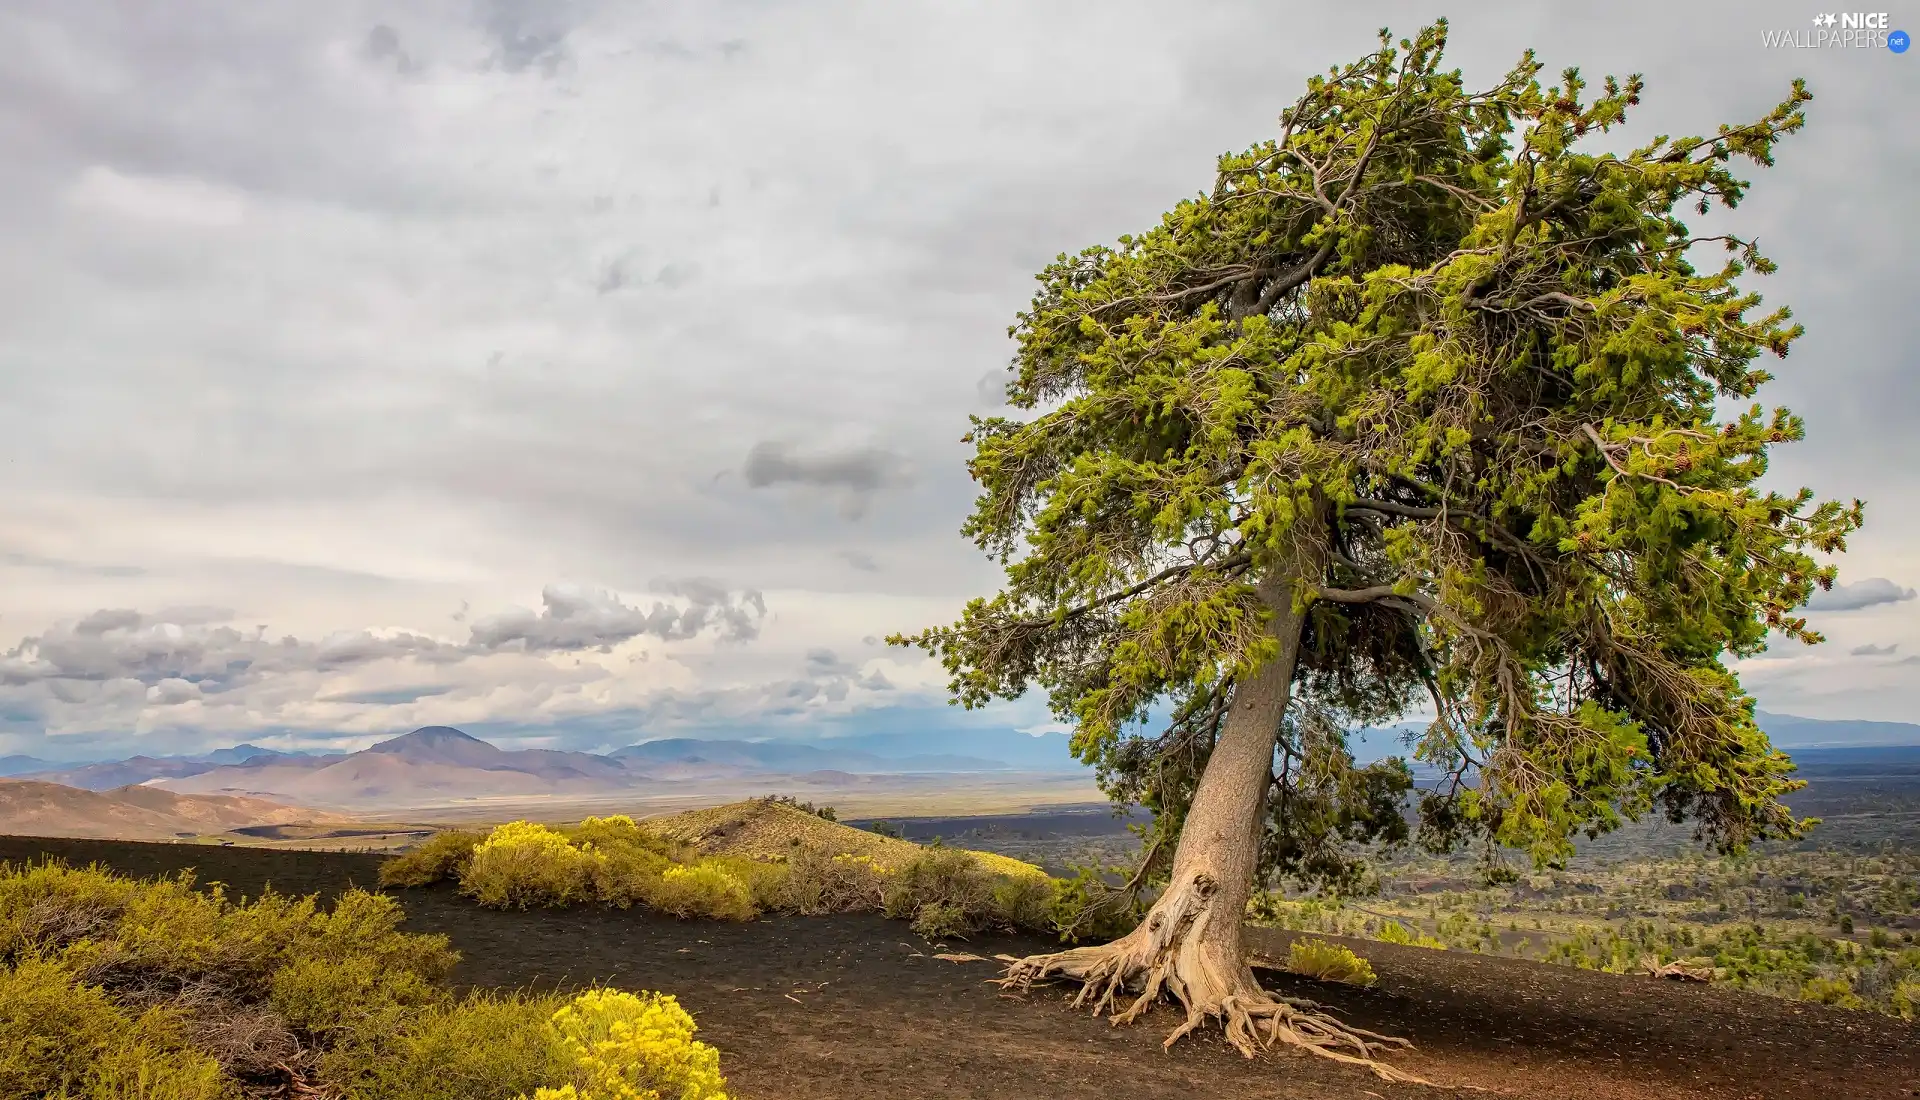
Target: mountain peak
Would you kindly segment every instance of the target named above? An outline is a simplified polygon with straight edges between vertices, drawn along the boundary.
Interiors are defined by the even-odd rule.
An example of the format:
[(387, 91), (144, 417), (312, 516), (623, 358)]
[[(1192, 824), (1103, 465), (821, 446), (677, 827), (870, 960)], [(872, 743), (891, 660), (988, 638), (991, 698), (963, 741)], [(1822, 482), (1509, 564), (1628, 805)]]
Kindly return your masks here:
[(499, 756), (502, 751), (493, 745), (449, 726), (426, 726), (376, 744), (365, 751), (371, 753), (391, 754), (416, 762), (449, 763), (470, 765)]
[(425, 726), (379, 743), (366, 751), (382, 751), (392, 746), (420, 744), (468, 743), (479, 744), (487, 743), (455, 728), (448, 726)]

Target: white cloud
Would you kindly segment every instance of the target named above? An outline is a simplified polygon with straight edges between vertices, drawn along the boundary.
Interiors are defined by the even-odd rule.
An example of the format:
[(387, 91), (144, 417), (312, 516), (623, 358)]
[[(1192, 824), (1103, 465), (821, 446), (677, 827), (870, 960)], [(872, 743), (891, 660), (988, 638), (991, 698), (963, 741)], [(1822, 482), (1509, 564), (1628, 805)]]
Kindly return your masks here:
[(238, 226), (246, 219), (245, 195), (233, 188), (214, 185), (190, 178), (174, 179), (131, 175), (103, 165), (92, 165), (83, 170), (68, 191), (67, 200), (80, 211), (143, 222), (164, 223), (200, 229)]

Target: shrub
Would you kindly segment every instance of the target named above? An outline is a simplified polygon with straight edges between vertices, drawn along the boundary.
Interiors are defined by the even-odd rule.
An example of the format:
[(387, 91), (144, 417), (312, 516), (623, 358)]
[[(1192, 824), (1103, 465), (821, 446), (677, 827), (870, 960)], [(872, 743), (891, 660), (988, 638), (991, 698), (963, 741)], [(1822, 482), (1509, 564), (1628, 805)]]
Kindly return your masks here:
[(680, 918), (703, 917), (732, 920), (749, 920), (757, 915), (752, 896), (745, 883), (712, 862), (703, 861), (693, 865), (672, 865), (665, 870), (648, 902), (651, 907)]
[(786, 795), (770, 795), (762, 797), (761, 801), (772, 804), (788, 806), (831, 822), (837, 822), (837, 814), (833, 806), (816, 806), (810, 802), (803, 802), (792, 796)]
[(570, 1078), (571, 1058), (555, 1039), (549, 1020), (564, 1002), (559, 996), (524, 997), (477, 995), (458, 1001), (447, 998), (409, 1016), (404, 1026), (393, 1032), (364, 1032), (337, 1046), (322, 1058), (321, 1076), (345, 1100), (512, 1100)]
[(1855, 992), (1849, 982), (1842, 978), (1815, 977), (1805, 982), (1800, 989), (1800, 1000), (1842, 1008), (1857, 1009), (1865, 1007), (1864, 1002)]
[(338, 1032), (385, 1032), (397, 1030), (403, 1018), (414, 1010), (436, 1004), (444, 994), (419, 971), (388, 966), (373, 957), (363, 955), (340, 960), (301, 958), (272, 975), (269, 1004), (292, 1028), (319, 1037)]
[(159, 1007), (137, 1012), (118, 1005), (99, 987), (79, 983), (53, 960), (30, 958), (0, 972), (0, 1096), (148, 1096), (170, 1100), (223, 1100), (233, 1094), (214, 1059), (190, 1048), (180, 1016)]
[(727, 1100), (717, 1050), (693, 1038), (697, 1025), (672, 996), (657, 994), (638, 995), (598, 988), (580, 995), (553, 1015), (552, 1026), (561, 1047), (572, 1059), (571, 1082), (559, 1088), (541, 1088), (534, 1094), (536, 1100)]
[(1412, 930), (1394, 920), (1385, 920), (1377, 931), (1377, 938), (1383, 942), (1400, 945), (1445, 950), (1445, 943), (1416, 930)]
[(924, 852), (889, 877), (883, 892), (883, 912), (890, 918), (917, 918), (930, 907), (940, 907), (941, 914), (932, 920), (941, 927), (955, 929), (951, 934), (969, 934), (996, 918), (992, 904), (995, 881), (968, 853), (935, 847)]
[(870, 822), (866, 830), (881, 836), (897, 839), (904, 839), (904, 832), (901, 827), (883, 819)]
[(1076, 867), (1074, 878), (1053, 881), (1050, 887), (1051, 897), (1048, 903), (1045, 928), (1057, 932), (1063, 941), (1093, 940), (1103, 942), (1119, 938), (1129, 932), (1138, 924), (1143, 908), (1140, 899), (1134, 894), (1110, 885), (1095, 867)]
[[(398, 932), (402, 913), (391, 897), (350, 890), (326, 910), (315, 899), (270, 895), (245, 904), (232, 903), (219, 888), (195, 891), (190, 875), (137, 882), (96, 869), (77, 871), (55, 864), (20, 869), (0, 863), (0, 1031), (0, 1096), (70, 1100), (235, 1100), (244, 1095), (314, 1095), (346, 1100), (520, 1100), (536, 1094), (595, 1100), (721, 1100), (717, 1053), (691, 1040), (693, 1024), (671, 999), (600, 991), (569, 1006), (565, 998), (484, 995), (456, 998), (443, 983), (456, 957), (443, 938)], [(721, 868), (695, 866), (683, 878), (727, 879)], [(735, 879), (733, 902), (745, 892)]]
[(1286, 970), (1300, 975), (1322, 981), (1331, 981), (1364, 986), (1370, 986), (1378, 979), (1369, 962), (1346, 947), (1318, 939), (1300, 938), (1291, 942)]
[(701, 861), (725, 872), (741, 882), (746, 887), (754, 908), (759, 911), (778, 910), (786, 907), (790, 869), (787, 863), (740, 856), (714, 856)]
[(837, 854), (819, 845), (801, 845), (788, 856), (786, 878), (779, 908), (806, 915), (867, 911), (879, 908), (888, 874), (871, 857)]
[(1035, 875), (1007, 876), (994, 884), (991, 891), (991, 903), (994, 911), (1007, 925), (1018, 929), (1053, 931), (1052, 906), (1056, 891), (1055, 883), (1051, 878)]
[(473, 851), (472, 861), (461, 880), (461, 889), (484, 905), (497, 908), (528, 908), (534, 906), (562, 906), (591, 898), (594, 872), (601, 859), (596, 852), (572, 846), (562, 834), (538, 824), (518, 820), (495, 828)]
[(1889, 998), (1893, 1013), (1903, 1019), (1910, 1020), (1920, 1019), (1920, 980), (1899, 982), (1892, 991)]
[(474, 849), (484, 838), (484, 834), (474, 830), (449, 830), (436, 833), (417, 846), (383, 862), (378, 876), (381, 886), (417, 887), (460, 878), (471, 863)]

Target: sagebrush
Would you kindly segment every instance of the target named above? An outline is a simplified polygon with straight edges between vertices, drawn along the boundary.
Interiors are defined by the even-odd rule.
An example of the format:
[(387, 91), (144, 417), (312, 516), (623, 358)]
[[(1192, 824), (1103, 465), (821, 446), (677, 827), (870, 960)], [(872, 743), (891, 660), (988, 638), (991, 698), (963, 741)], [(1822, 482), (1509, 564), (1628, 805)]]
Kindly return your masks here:
[[(352, 889), (324, 908), (315, 897), (233, 900), (217, 885), (200, 889), (188, 874), (139, 882), (107, 871), (51, 863), (0, 866), (0, 1096), (25, 1100), (229, 1100), (296, 1094), (350, 1100), (523, 1100), (534, 1095), (596, 1100), (629, 1100), (651, 1089), (677, 1100), (724, 1100), (716, 1051), (692, 1040), (693, 1024), (670, 998), (599, 989), (580, 996), (455, 994), (445, 980), (457, 958), (444, 937), (401, 933), (402, 910), (392, 898)], [(453, 867), (452, 844), (442, 844), (430, 857)]]

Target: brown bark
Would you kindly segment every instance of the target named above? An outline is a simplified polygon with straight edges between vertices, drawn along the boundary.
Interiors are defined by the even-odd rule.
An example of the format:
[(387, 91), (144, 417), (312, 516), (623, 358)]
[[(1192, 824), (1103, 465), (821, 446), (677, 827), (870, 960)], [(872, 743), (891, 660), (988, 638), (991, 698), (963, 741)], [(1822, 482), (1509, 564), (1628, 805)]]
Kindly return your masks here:
[[(1259, 845), (1276, 741), (1289, 700), (1306, 615), (1295, 607), (1295, 578), (1276, 572), (1260, 582), (1256, 591), (1272, 615), (1267, 626), (1279, 652), (1237, 687), (1227, 719), (1203, 772), (1180, 834), (1168, 886), (1136, 929), (1113, 943), (1027, 958), (1011, 965), (1002, 984), (1021, 988), (1056, 976), (1083, 981), (1075, 1006), (1092, 1002), (1095, 1016), (1107, 1011), (1115, 1024), (1131, 1023), (1165, 993), (1185, 1007), (1187, 1019), (1166, 1038), (1168, 1046), (1212, 1018), (1220, 1020), (1229, 1041), (1246, 1056), (1278, 1042), (1367, 1067), (1390, 1081), (1415, 1079), (1375, 1060), (1382, 1047), (1408, 1043), (1343, 1025), (1304, 1002), (1275, 996), (1261, 989), (1246, 961), (1243, 932), (1245, 910), (1257, 870)], [(1122, 1010), (1119, 995), (1136, 987), (1141, 992)]]

